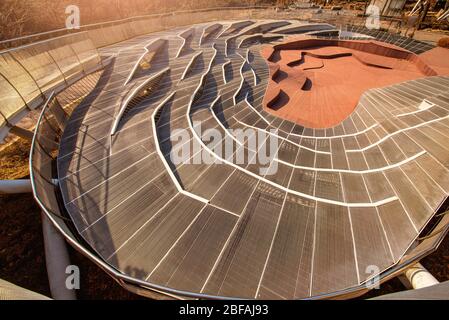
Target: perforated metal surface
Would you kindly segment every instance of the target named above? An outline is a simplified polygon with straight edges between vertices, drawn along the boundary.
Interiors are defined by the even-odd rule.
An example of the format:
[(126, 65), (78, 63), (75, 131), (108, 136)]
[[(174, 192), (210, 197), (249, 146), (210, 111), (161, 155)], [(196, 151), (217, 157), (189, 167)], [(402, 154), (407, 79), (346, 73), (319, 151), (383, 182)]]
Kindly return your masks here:
[[(366, 268), (375, 264), (382, 274), (401, 260), (411, 245), (445, 199), (449, 189), (448, 152), (445, 142), (449, 133), (449, 97), (447, 91), (449, 77), (441, 76), (423, 78), (387, 87), (368, 90), (362, 96), (354, 112), (338, 126), (324, 129), (306, 128), (274, 116), (265, 110), (262, 103), (268, 82), (269, 68), (260, 55), (258, 43), (239, 45), (245, 36), (279, 27), (279, 21), (252, 21), (243, 23), (223, 22), (221, 31), (208, 36), (204, 30), (219, 30), (207, 24), (157, 33), (129, 40), (103, 50), (117, 55), (114, 62), (104, 73), (95, 89), (72, 113), (61, 137), (57, 165), (63, 203), (79, 234), (106, 263), (131, 278), (164, 291), (177, 290), (194, 295), (219, 297), (290, 299), (342, 293), (347, 289), (357, 288), (373, 275)], [(207, 143), (207, 137), (193, 132), (194, 121), (200, 121), (204, 127), (218, 129), (225, 138), (229, 129), (255, 128), (265, 131), (277, 129), (279, 155), (268, 165), (279, 165), (275, 175), (260, 174), (262, 163), (249, 161), (258, 152), (246, 142), (235, 147), (247, 149), (248, 158), (242, 163), (233, 162), (234, 155), (221, 155)], [(221, 164), (173, 164), (169, 155), (175, 146), (172, 139), (176, 130), (182, 128), (191, 133), (186, 146), (195, 152), (193, 141), (201, 145), (200, 150)], [(148, 78), (164, 69), (171, 70), (158, 84), (158, 89), (122, 116), (118, 132), (111, 136), (111, 129), (125, 97)], [(167, 39), (166, 49), (155, 54), (149, 68), (129, 76), (150, 41), (160, 38)], [(417, 109), (424, 98), (434, 105), (426, 110)], [(181, 36), (187, 30), (194, 30), (188, 38)]]

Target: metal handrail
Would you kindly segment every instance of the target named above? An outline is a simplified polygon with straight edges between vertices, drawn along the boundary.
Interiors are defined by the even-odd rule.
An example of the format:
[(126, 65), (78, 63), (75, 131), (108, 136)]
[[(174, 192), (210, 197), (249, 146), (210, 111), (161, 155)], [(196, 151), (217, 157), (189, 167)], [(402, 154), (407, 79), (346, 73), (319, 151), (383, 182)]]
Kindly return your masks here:
[(29, 166), (31, 185), (33, 193), (37, 201), (37, 196), (36, 187), (34, 181), (34, 169), (33, 164), (34, 152), (37, 141), (37, 135), (39, 128), (48, 106), (54, 97), (55, 93), (55, 91), (53, 91), (48, 98), (45, 103), (40, 114), (37, 122), (35, 128), (31, 144), (29, 160)]

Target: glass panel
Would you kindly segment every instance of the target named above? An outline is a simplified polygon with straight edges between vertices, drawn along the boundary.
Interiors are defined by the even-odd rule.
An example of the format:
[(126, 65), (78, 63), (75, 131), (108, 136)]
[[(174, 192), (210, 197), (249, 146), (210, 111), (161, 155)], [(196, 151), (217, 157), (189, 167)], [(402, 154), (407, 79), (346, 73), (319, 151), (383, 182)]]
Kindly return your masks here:
[(0, 55), (0, 73), (14, 86), (23, 98), (28, 105), (32, 108), (43, 102), (41, 95), (41, 93), (34, 80), (18, 62), (14, 60), (10, 53), (4, 53)]

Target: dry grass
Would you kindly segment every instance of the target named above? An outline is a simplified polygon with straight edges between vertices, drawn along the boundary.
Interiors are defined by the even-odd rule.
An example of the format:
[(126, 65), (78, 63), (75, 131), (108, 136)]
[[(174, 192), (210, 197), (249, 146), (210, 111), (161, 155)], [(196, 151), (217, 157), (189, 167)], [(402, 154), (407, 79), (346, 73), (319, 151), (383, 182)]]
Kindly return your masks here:
[(16, 179), (20, 179), (25, 177), (29, 175), (29, 165), (28, 161), (30, 148), (31, 146), (29, 142), (23, 139), (19, 139), (7, 145), (2, 147), (0, 151), (0, 180)]

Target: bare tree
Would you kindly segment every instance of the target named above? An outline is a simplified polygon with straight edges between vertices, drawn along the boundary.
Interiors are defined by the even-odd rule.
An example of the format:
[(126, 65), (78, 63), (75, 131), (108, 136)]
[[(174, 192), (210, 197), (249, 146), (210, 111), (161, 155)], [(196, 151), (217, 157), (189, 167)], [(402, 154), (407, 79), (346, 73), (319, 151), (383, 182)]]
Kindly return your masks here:
[(0, 39), (2, 40), (9, 39), (21, 36), (25, 34), (25, 28), (30, 18), (30, 10), (25, 1), (21, 0), (2, 0), (0, 3)]
[[(65, 9), (68, 4), (69, 6), (69, 1), (59, 0), (36, 0), (38, 1), (33, 1), (29, 4), (32, 8), (33, 17), (32, 18), (36, 28), (40, 28), (46, 30), (53, 29), (57, 29), (64, 28), (65, 24)], [(45, 30), (38, 30), (43, 31)]]
[[(97, 23), (126, 18), (132, 16), (154, 14), (182, 10), (192, 10), (215, 7), (235, 6), (239, 6), (263, 4), (275, 4), (276, 0), (0, 0), (0, 39), (9, 39), (24, 35), (56, 29), (64, 28), (66, 17), (65, 10), (68, 5), (77, 5), (80, 9), (82, 25)], [(278, 0), (283, 6), (289, 0)]]

